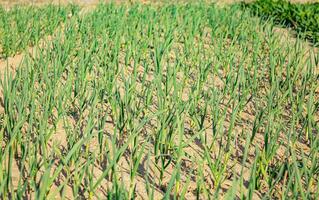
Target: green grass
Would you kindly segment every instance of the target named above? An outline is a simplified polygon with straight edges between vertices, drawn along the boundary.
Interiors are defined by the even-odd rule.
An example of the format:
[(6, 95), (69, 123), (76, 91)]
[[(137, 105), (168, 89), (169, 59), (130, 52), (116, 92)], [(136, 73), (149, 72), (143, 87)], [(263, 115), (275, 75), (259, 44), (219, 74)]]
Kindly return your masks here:
[(292, 27), (297, 32), (300, 37), (309, 39), (311, 41), (317, 46), (319, 43), (319, 3), (308, 3), (300, 4), (292, 3), (288, 1), (284, 0), (258, 0), (252, 3), (243, 3), (243, 6), (251, 11), (253, 14), (261, 16), (266, 19), (269, 18), (273, 19), (275, 23), (283, 25), (288, 27)]
[(26, 55), (14, 76), (9, 71), (1, 82), (4, 112), (1, 116), (0, 136), (2, 148), (0, 154), (0, 198), (19, 199), (23, 198), (38, 199), (68, 198), (75, 199), (132, 199), (136, 198), (157, 199), (235, 199), (261, 199), (317, 199), (319, 194), (318, 181), (318, 155), (319, 143), (318, 139), (319, 77), (318, 71), (319, 55), (314, 49), (307, 47), (298, 39), (293, 44), (285, 42), (282, 35), (274, 33), (274, 25), (252, 17), (238, 6), (221, 8), (206, 4), (177, 4), (156, 6), (135, 4), (130, 5), (101, 4), (93, 10), (83, 15), (75, 15), (64, 22), (62, 28), (57, 28), (51, 40), (41, 47), (35, 55)]
[(41, 38), (46, 35), (51, 35), (58, 26), (67, 19), (68, 16), (74, 14), (78, 10), (77, 6), (62, 7), (60, 6), (49, 5), (44, 7), (37, 7), (33, 6), (23, 7), (15, 6), (9, 10), (5, 10), (4, 8), (0, 7), (0, 58), (5, 58), (13, 55), (25, 49), (29, 46), (33, 46), (37, 44)]

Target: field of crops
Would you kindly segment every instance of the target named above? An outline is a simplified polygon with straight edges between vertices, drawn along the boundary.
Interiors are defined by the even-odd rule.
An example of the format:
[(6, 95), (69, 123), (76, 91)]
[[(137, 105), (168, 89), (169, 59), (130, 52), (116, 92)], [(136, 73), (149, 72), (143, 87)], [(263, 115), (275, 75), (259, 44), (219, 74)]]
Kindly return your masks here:
[[(17, 70), (11, 70), (8, 63), (1, 79), (0, 147), (0, 199), (262, 199), (319, 199), (319, 54), (316, 48), (297, 38), (278, 32), (272, 20), (259, 19), (239, 5), (232, 5), (221, 7), (206, 3), (176, 4), (101, 4), (84, 13), (79, 6), (16, 7), (10, 10), (0, 9), (0, 51), (2, 60), (17, 54), (24, 54)], [(31, 45), (34, 51), (30, 52)]]

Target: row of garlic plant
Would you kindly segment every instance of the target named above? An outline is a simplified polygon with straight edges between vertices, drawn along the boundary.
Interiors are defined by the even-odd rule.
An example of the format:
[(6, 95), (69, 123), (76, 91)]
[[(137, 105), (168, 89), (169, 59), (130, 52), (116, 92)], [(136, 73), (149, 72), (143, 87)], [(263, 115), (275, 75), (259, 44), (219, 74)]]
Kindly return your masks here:
[(29, 46), (33, 46), (39, 42), (42, 37), (53, 34), (54, 30), (56, 30), (59, 25), (67, 20), (67, 18), (78, 12), (78, 6), (72, 5), (65, 7), (60, 6), (56, 5), (49, 5), (44, 7), (28, 6), (14, 6), (14, 7), (5, 9), (4, 7), (0, 7), (0, 58), (6, 58), (14, 55), (24, 50)]

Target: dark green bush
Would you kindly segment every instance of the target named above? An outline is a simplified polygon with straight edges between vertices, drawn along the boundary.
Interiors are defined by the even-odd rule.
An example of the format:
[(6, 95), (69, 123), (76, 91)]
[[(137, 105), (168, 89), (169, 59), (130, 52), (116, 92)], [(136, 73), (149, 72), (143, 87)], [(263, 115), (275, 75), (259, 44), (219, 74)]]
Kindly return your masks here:
[(317, 46), (319, 42), (319, 3), (294, 4), (284, 0), (258, 0), (252, 3), (242, 3), (243, 7), (250, 10), (254, 14), (266, 18), (272, 17), (277, 24), (282, 24), (285, 26), (292, 27), (297, 32), (300, 37), (306, 38), (312, 41)]

